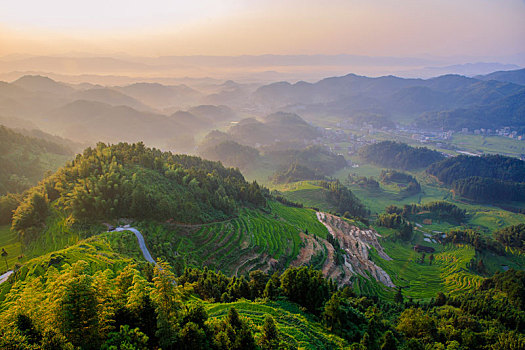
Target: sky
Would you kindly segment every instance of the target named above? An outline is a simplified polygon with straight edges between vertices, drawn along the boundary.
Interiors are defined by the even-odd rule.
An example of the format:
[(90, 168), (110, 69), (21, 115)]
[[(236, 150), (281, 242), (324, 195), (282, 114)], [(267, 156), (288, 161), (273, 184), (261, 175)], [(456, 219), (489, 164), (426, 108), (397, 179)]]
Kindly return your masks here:
[(525, 0), (273, 0), (141, 0), (44, 0), (0, 0), (0, 56), (18, 53), (42, 55), (52, 55), (79, 52), (100, 55), (122, 53), (145, 56), (188, 55), (331, 54), (349, 54), (379, 56), (468, 56), (511, 55), (525, 52)]

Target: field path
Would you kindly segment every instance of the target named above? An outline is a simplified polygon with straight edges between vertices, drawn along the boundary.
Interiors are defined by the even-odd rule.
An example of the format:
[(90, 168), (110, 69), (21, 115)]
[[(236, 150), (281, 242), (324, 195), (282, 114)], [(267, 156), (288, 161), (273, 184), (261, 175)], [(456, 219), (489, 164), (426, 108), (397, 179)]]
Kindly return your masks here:
[(134, 233), (138, 241), (139, 245), (140, 248), (144, 257), (147, 261), (156, 265), (155, 261), (152, 257), (148, 249), (147, 249), (143, 235), (136, 228), (130, 227), (117, 227), (114, 231), (120, 232), (123, 231), (130, 231)]

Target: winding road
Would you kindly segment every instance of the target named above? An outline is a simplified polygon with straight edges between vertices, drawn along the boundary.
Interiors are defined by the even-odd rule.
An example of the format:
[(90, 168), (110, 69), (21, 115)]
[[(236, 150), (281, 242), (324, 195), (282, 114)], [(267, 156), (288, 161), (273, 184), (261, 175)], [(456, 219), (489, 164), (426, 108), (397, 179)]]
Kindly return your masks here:
[(1, 275), (0, 276), (0, 284), (6, 281), (10, 275), (14, 273), (14, 271), (10, 270), (5, 273)]
[[(146, 246), (144, 238), (140, 231), (135, 228), (131, 227), (118, 227), (113, 230), (119, 232), (124, 231), (130, 231), (134, 233), (138, 241), (139, 245), (140, 248), (144, 257), (147, 261), (156, 265), (157, 265), (156, 261), (154, 260)], [(14, 271), (10, 270), (0, 276), (0, 284), (4, 282), (8, 279), (10, 275), (14, 273)]]
[(119, 232), (124, 231), (130, 231), (134, 233), (138, 241), (139, 245), (140, 248), (144, 257), (147, 261), (156, 265), (156, 262), (152, 257), (148, 249), (147, 249), (143, 235), (136, 228), (130, 227), (118, 227), (113, 230)]

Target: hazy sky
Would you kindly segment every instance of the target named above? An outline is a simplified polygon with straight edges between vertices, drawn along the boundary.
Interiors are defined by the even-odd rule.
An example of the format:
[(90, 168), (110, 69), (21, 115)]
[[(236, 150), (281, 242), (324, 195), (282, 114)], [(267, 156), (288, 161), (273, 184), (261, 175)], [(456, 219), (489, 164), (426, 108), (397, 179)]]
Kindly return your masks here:
[(482, 56), (509, 55), (525, 51), (525, 0), (270, 0), (140, 0), (0, 0), (0, 55), (15, 53), (46, 54), (58, 54), (70, 52), (88, 52), (96, 54), (108, 54), (120, 52), (147, 56), (204, 54), (209, 55), (266, 54), (347, 54), (404, 56), (429, 54), (442, 56), (461, 55)]

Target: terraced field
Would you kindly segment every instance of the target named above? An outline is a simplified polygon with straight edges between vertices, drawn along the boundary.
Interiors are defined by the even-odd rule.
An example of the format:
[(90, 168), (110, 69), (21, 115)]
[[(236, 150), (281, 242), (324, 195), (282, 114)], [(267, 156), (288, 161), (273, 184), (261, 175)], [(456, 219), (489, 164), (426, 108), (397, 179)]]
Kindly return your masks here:
[(277, 202), (269, 202), (273, 213), (288, 223), (303, 231), (308, 230), (308, 233), (313, 234), (326, 239), (328, 232), (325, 226), (318, 221), (315, 210), (309, 209), (302, 209), (285, 206)]
[[(434, 297), (440, 291), (452, 294), (460, 292), (479, 284), (482, 278), (468, 270), (467, 265), (475, 255), (475, 250), (470, 246), (455, 246), (451, 244), (445, 246), (435, 245), (436, 251), (432, 265), (429, 264), (429, 254), (427, 254), (423, 264), (415, 262), (422, 256), (413, 250), (411, 244), (386, 241), (381, 242), (386, 251), (394, 260), (385, 263), (376, 253), (372, 254), (373, 260), (384, 269), (391, 277), (395, 284), (402, 287), (404, 295), (418, 299), (428, 299)], [(387, 291), (379, 291), (372, 286), (372, 290), (379, 294), (383, 294)]]
[(341, 338), (327, 333), (320, 324), (300, 311), (297, 305), (282, 301), (280, 302), (260, 302), (262, 303), (243, 301), (220, 304), (208, 304), (207, 309), (210, 319), (226, 317), (228, 311), (231, 307), (235, 307), (239, 314), (250, 318), (255, 326), (261, 326), (267, 314), (272, 315), (276, 323), (282, 338), (289, 344), (301, 349), (328, 349), (341, 348), (346, 344)]
[(245, 209), (241, 212), (238, 218), (218, 223), (182, 227), (172, 226), (162, 226), (157, 224), (139, 225), (151, 250), (154, 258), (176, 256), (184, 260), (185, 265), (199, 267), (205, 266), (235, 275), (242, 274), (254, 269), (268, 270), (274, 267), (286, 267), (297, 257), (303, 243), (300, 235), (300, 231), (308, 231), (310, 236), (315, 235), (326, 237), (327, 233), (326, 228), (317, 221), (313, 210), (289, 208), (277, 203), (271, 203), (271, 215), (261, 211)]

